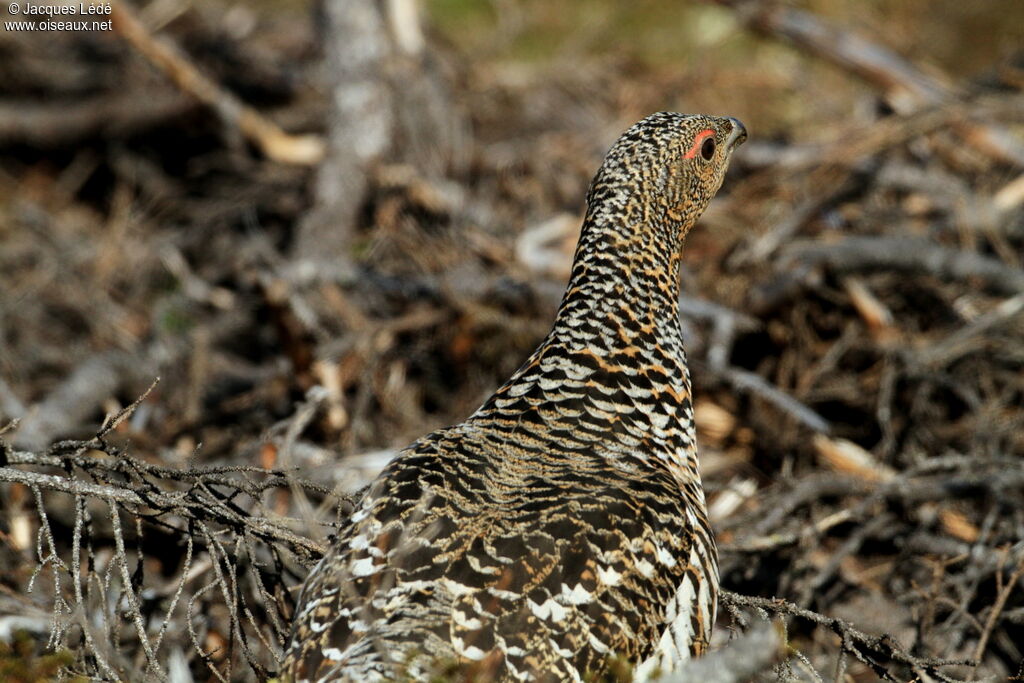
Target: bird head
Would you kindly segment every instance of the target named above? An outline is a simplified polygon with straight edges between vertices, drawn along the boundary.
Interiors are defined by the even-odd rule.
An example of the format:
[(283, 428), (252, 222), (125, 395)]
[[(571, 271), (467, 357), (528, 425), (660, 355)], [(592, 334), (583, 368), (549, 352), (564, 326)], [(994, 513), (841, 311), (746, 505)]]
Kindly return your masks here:
[(745, 126), (735, 118), (661, 112), (646, 117), (627, 130), (612, 147), (591, 187), (587, 202), (604, 201), (635, 213), (638, 208), (643, 215), (629, 217), (646, 222), (670, 223), (681, 237), (690, 229), (720, 187), (733, 152), (747, 137)]

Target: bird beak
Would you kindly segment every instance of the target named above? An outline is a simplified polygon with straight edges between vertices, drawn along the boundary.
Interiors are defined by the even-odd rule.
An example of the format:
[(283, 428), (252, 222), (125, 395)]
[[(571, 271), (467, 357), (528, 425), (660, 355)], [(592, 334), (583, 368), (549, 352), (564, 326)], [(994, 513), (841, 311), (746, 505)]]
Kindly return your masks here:
[(748, 138), (745, 126), (737, 118), (727, 117), (727, 119), (732, 125), (732, 129), (726, 141), (727, 150), (728, 148), (731, 152)]

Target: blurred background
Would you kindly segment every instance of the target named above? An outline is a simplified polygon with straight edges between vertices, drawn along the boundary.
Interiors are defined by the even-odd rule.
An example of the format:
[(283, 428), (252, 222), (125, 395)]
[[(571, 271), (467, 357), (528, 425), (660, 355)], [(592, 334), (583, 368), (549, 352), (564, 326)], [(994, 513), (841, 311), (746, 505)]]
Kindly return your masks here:
[[(228, 498), (240, 510), (322, 543), (340, 505), (409, 441), (467, 416), (516, 368), (548, 331), (568, 274), (589, 181), (610, 144), (633, 122), (659, 109), (736, 116), (750, 131), (720, 193), (685, 245), (682, 303), (704, 471), (728, 596), (716, 645), (753, 618), (747, 596), (789, 600), (771, 613), (786, 622), (792, 651), (766, 666), (768, 680), (1003, 680), (1023, 673), (1024, 611), (1024, 3), (1014, 0), (624, 2), (612, 0), (203, 1), (114, 2), (110, 28), (90, 31), (0, 30), (0, 398), (1, 482), (0, 664), (25, 681), (69, 671), (100, 677), (142, 671), (174, 680), (264, 679), (274, 673), (295, 588), (321, 545), (270, 570), (261, 549), (244, 558), (202, 538), (183, 562), (188, 515), (158, 517), (166, 529), (144, 532), (145, 504), (118, 499), (125, 530), (96, 522), (90, 567), (69, 566), (89, 514), (86, 496), (27, 481), (23, 473), (46, 473), (122, 487), (189, 488), (161, 469), (257, 466), (303, 479)], [(190, 615), (169, 585), (194, 596), (218, 565), (259, 568), (270, 594), (244, 581), (231, 589), (267, 601), (244, 626), (220, 591), (204, 592)], [(74, 576), (106, 571), (124, 599), (73, 596)], [(111, 619), (102, 628), (81, 619), (90, 602)], [(96, 441), (102, 423), (146, 394)], [(111, 464), (123, 455), (140, 463), (131, 476)], [(245, 534), (223, 520), (207, 521), (230, 538)], [(142, 648), (138, 629), (170, 634)], [(0, 7), (1, 21), (30, 19)]]

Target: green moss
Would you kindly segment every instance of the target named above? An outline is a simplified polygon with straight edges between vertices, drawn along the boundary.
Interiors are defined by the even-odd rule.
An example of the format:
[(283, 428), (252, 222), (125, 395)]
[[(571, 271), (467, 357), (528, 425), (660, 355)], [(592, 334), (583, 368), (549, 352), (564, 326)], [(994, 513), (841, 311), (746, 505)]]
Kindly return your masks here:
[(497, 26), (497, 18), (494, 12), (492, 3), (479, 0), (426, 0), (426, 11), (431, 21), (455, 44), (465, 48), (472, 45), (472, 35), (491, 34)]
[[(37, 651), (39, 647), (38, 639), (28, 632), (18, 630), (15, 634), (11, 643), (0, 641), (0, 680), (9, 683), (34, 683), (55, 680), (59, 674), (74, 663), (74, 656), (70, 651), (66, 650), (41, 654)], [(69, 677), (65, 674), (61, 680), (83, 683), (88, 680), (80, 676)]]
[[(506, 44), (501, 44), (500, 59), (536, 62), (554, 58), (566, 52), (594, 55), (619, 53), (653, 65), (668, 64), (688, 59), (711, 39), (721, 38), (723, 25), (730, 31), (734, 21), (730, 12), (720, 8), (689, 3), (667, 3), (657, 0), (639, 0), (632, 2), (617, 0), (570, 0), (553, 4), (544, 0), (521, 0), (510, 13), (508, 24), (513, 25)], [(492, 52), (504, 27), (492, 3), (469, 0), (428, 0), (426, 7), (431, 22), (458, 47), (471, 51)]]
[(163, 332), (173, 335), (180, 335), (185, 334), (191, 330), (194, 326), (195, 322), (189, 312), (182, 307), (174, 306), (170, 306), (165, 309), (160, 317), (159, 325)]

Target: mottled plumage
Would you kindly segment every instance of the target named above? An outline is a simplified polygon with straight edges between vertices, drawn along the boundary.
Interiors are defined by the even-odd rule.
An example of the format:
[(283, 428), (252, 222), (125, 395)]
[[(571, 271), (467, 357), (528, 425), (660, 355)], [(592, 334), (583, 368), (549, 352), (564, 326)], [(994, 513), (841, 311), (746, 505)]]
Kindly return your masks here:
[(705, 651), (713, 623), (718, 582), (717, 558), (699, 475), (690, 387), (678, 316), (678, 278), (682, 241), (720, 185), (732, 151), (747, 135), (736, 119), (659, 112), (632, 126), (613, 146), (589, 188), (587, 211), (568, 287), (550, 334), (515, 374), (467, 421), (427, 435), (404, 450), (377, 478), (303, 588), (283, 671), (285, 677), (299, 681), (422, 679), (448, 665), (479, 681), (576, 681), (604, 670), (613, 654), (634, 663), (638, 680)]

